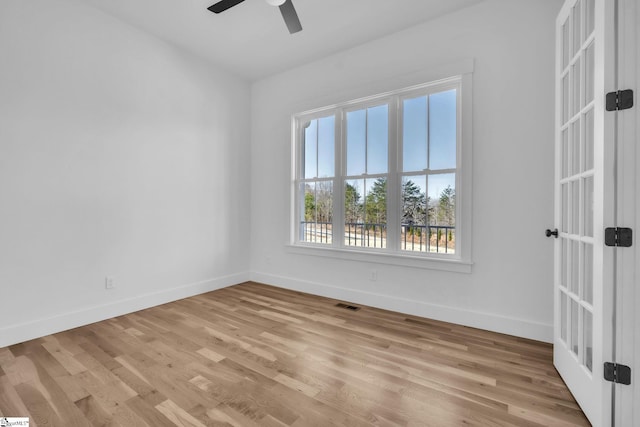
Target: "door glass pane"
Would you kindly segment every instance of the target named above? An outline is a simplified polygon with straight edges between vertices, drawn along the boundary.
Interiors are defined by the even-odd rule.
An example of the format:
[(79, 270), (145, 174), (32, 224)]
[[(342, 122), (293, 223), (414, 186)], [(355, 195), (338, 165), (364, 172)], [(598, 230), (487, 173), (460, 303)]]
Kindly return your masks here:
[(402, 142), (403, 146), (403, 169), (405, 172), (416, 171), (424, 171), (427, 167), (427, 96), (416, 98), (403, 100), (403, 138)]
[(571, 135), (572, 133), (571, 142), (571, 164), (570, 171), (571, 175), (579, 174), (580, 170), (580, 120), (571, 123)]
[(580, 69), (581, 65), (580, 60), (577, 60), (571, 68), (572, 72), (571, 76), (572, 82), (570, 99), (571, 101), (571, 114), (574, 115), (579, 111), (581, 105), (580, 102), (580, 90), (581, 82)]
[(571, 56), (570, 51), (570, 43), (569, 22), (568, 18), (562, 26), (562, 56), (563, 60), (562, 64), (562, 70), (566, 69), (569, 62)]
[(568, 225), (568, 219), (569, 215), (568, 208), (569, 205), (568, 200), (569, 195), (568, 194), (568, 184), (561, 184), (561, 194), (562, 212), (561, 227), (561, 231), (567, 234), (569, 230)]
[(579, 304), (574, 300), (570, 298), (571, 312), (571, 320), (570, 324), (571, 332), (571, 349), (574, 354), (579, 355)]
[(583, 354), (584, 359), (583, 363), (586, 368), (591, 372), (593, 367), (593, 324), (592, 313), (583, 307), (583, 320), (584, 324), (583, 331), (583, 341), (584, 345)]
[(569, 118), (569, 72), (562, 78), (562, 122), (563, 124), (567, 122)]
[(454, 169), (456, 165), (457, 116), (457, 108), (456, 101), (458, 92), (454, 89), (448, 91), (431, 94), (429, 98), (429, 167), (431, 170), (448, 169)]
[(579, 263), (580, 259), (579, 256), (579, 252), (580, 242), (571, 240), (571, 262), (570, 264), (571, 268), (570, 289), (574, 294), (579, 295)]
[(589, 170), (593, 169), (594, 165), (594, 112), (593, 108), (585, 113), (584, 120), (583, 134), (584, 136), (585, 166), (585, 170)]
[(583, 293), (582, 298), (590, 304), (593, 304), (593, 246), (588, 243), (583, 243)]
[(569, 160), (569, 135), (568, 128), (565, 128), (562, 132), (562, 137), (561, 142), (562, 146), (561, 161), (561, 177), (564, 178), (568, 177), (569, 170), (568, 166)]
[(582, 22), (581, 9), (582, 1), (578, 0), (575, 5), (572, 12), (573, 24), (573, 54), (575, 55), (580, 49), (582, 39), (581, 34), (581, 20)]
[(580, 231), (579, 226), (579, 216), (580, 204), (579, 202), (580, 198), (579, 185), (579, 181), (574, 181), (570, 183), (571, 197), (571, 219), (570, 232), (577, 235)]
[(592, 42), (587, 48), (585, 52), (585, 87), (584, 89), (585, 97), (583, 105), (585, 105), (592, 101), (594, 97), (594, 71), (595, 67), (594, 58), (594, 43)]
[(585, 11), (585, 28), (584, 35), (585, 33), (584, 39), (586, 40), (591, 34), (594, 30), (595, 22), (595, 0), (583, 0)]
[(584, 235), (591, 237), (593, 236), (594, 222), (594, 198), (594, 181), (592, 176), (584, 179), (583, 182), (583, 201)]
[(567, 297), (564, 292), (560, 291), (560, 325), (561, 337), (562, 341), (566, 343), (567, 341)]
[(568, 273), (569, 250), (569, 246), (567, 238), (561, 238), (561, 286), (566, 288), (569, 284)]

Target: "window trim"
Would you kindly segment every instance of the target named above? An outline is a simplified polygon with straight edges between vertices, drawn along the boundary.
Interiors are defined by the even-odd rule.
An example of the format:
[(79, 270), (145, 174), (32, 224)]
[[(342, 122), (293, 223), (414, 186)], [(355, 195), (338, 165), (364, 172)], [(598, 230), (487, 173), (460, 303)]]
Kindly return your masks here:
[[(291, 198), (290, 235), (287, 247), (288, 252), (307, 255), (332, 257), (342, 259), (467, 273), (471, 273), (471, 186), (472, 146), (471, 142), (472, 122), (472, 71), (450, 77), (340, 103), (295, 114), (291, 118)], [(386, 249), (361, 247), (351, 247), (335, 242), (330, 246), (300, 241), (298, 236), (300, 207), (296, 205), (299, 183), (306, 179), (298, 179), (302, 160), (298, 143), (303, 140), (304, 127), (299, 124), (333, 114), (335, 118), (335, 161), (333, 177), (316, 179), (330, 179), (333, 184), (333, 206), (342, 206), (344, 194), (342, 182), (346, 179), (346, 145), (343, 134), (347, 111), (388, 103), (390, 111), (389, 122), (388, 183), (388, 188), (395, 188), (405, 174), (402, 169), (402, 100), (409, 98), (457, 88), (457, 113), (461, 119), (457, 121), (456, 172), (456, 234), (459, 238), (455, 255), (401, 251), (392, 230), (399, 214), (391, 209), (387, 211), (387, 245)], [(338, 208), (338, 212), (334, 213), (334, 236), (344, 232), (344, 208)], [(401, 206), (401, 192), (395, 189), (388, 192), (388, 197), (396, 199), (393, 203), (396, 207)]]

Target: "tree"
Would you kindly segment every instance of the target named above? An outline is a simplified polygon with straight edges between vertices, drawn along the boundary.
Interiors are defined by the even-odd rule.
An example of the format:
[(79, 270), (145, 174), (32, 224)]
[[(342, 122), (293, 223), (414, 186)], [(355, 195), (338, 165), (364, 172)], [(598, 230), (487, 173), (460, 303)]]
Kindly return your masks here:
[(357, 223), (362, 221), (362, 205), (360, 200), (361, 196), (356, 186), (346, 183), (345, 194), (345, 223)]
[(305, 212), (304, 216), (306, 222), (316, 222), (316, 209), (315, 196), (312, 188), (308, 186), (305, 189)]
[(366, 214), (366, 222), (372, 224), (386, 224), (387, 220), (386, 214), (387, 210), (386, 202), (387, 192), (387, 182), (386, 178), (378, 178), (374, 183), (369, 193), (367, 194), (365, 206)]
[(421, 192), (419, 187), (411, 180), (408, 180), (402, 183), (402, 199), (403, 203), (402, 220), (402, 224), (417, 225), (424, 225), (426, 222), (426, 199), (425, 194)]
[(320, 222), (328, 223), (332, 222), (333, 204), (333, 187), (331, 181), (321, 181), (316, 183), (316, 199), (317, 221)]
[(455, 226), (455, 190), (451, 186), (447, 186), (442, 192), (440, 196), (438, 208), (438, 225)]

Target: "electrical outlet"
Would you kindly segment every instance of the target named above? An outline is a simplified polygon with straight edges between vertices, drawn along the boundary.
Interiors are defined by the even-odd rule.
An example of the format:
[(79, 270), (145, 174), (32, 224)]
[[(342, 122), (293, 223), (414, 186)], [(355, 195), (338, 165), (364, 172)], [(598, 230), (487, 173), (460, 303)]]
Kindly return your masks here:
[(109, 276), (108, 275), (105, 279), (105, 289), (114, 289), (115, 287), (115, 280), (113, 277)]
[(370, 281), (377, 281), (378, 276), (377, 271), (378, 270), (371, 270), (370, 275)]

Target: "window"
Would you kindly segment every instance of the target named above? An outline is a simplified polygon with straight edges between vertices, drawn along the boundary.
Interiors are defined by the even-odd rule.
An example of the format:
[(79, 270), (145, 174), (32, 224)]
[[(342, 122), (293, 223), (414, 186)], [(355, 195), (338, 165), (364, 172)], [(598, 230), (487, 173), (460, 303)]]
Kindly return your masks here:
[(343, 181), (344, 199), (344, 223), (345, 245), (351, 247), (387, 248), (387, 196), (389, 137), (389, 104), (382, 104), (346, 111), (346, 171)]
[(470, 126), (469, 96), (470, 76), (460, 76), (295, 115), (293, 145), (294, 173), (292, 247), (324, 249), (347, 257), (352, 254), (390, 257), (395, 264), (401, 258), (470, 264), (469, 241), (470, 146), (469, 142)]

